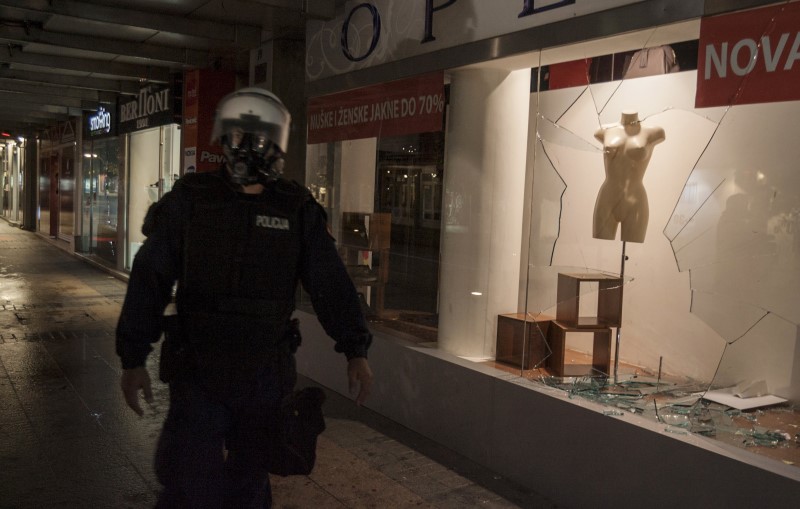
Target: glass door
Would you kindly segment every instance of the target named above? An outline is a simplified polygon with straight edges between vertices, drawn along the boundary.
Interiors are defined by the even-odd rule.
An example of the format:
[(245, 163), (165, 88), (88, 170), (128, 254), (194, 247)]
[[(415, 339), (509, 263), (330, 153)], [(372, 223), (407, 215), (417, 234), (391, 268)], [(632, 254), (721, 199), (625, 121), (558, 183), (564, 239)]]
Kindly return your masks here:
[(125, 269), (130, 270), (135, 255), (145, 239), (141, 229), (147, 210), (166, 193), (170, 190), (179, 176), (180, 160), (180, 132), (176, 123), (133, 133), (130, 135), (129, 166), (129, 197), (127, 211), (127, 254), (125, 260)]
[(85, 149), (83, 154), (84, 168), (82, 185), (83, 190), (82, 215), (83, 213), (82, 251), (95, 255), (111, 265), (116, 267), (118, 249), (117, 242), (119, 175), (119, 143), (117, 137), (93, 141), (84, 145)]

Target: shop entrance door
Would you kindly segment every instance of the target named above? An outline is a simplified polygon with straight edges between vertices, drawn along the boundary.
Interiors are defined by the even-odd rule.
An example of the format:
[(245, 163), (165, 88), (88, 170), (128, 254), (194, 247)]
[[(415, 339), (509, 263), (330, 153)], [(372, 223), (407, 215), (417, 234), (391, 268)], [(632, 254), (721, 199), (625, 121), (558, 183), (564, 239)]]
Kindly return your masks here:
[(13, 182), (10, 172), (10, 168), (6, 160), (6, 150), (5, 146), (0, 146), (0, 175), (2, 175), (2, 181), (0, 181), (0, 185), (2, 185), (2, 214), (6, 217), (10, 217), (11, 195), (11, 186)]
[(176, 123), (136, 132), (130, 135), (128, 159), (129, 174), (127, 220), (127, 244), (125, 268), (130, 269), (134, 258), (145, 239), (141, 229), (146, 214), (150, 206), (159, 200), (166, 192), (170, 191), (178, 176), (180, 165), (180, 132)]
[(83, 251), (96, 256), (116, 268), (118, 253), (118, 233), (119, 159), (119, 144), (117, 138), (108, 138), (94, 141), (85, 145), (83, 157), (83, 203), (82, 236)]
[(75, 216), (74, 211), (75, 177), (74, 167), (75, 151), (74, 146), (66, 146), (60, 152), (60, 159), (59, 170), (55, 180), (57, 200), (54, 204), (54, 208), (57, 209), (57, 236), (62, 240), (71, 241), (74, 233)]
[(59, 222), (59, 204), (60, 158), (58, 152), (53, 152), (49, 158), (49, 167), (50, 173), (48, 197), (49, 215), (49, 236), (53, 238), (57, 238)]

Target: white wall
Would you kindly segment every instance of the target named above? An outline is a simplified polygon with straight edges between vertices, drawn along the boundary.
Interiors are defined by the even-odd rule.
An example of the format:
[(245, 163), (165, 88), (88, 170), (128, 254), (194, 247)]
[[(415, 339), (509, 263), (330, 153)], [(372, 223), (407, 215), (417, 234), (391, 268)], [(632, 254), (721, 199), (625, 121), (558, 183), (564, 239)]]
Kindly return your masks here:
[(158, 200), (158, 186), (152, 186), (159, 182), (161, 160), (160, 155), (160, 128), (154, 128), (130, 133), (129, 154), (129, 178), (128, 227), (129, 242), (144, 242), (144, 236), (141, 232), (141, 227), (146, 213), (150, 205)]

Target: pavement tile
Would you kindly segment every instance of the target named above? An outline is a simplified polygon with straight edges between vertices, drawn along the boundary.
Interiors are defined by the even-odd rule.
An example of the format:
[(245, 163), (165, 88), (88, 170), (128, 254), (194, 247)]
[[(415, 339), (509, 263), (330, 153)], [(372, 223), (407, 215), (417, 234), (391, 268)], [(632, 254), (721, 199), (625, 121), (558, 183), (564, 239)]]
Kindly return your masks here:
[(352, 506), (344, 504), (307, 477), (301, 476), (279, 477), (273, 476), (271, 480), (273, 496), (273, 509), (344, 509)]
[[(120, 364), (115, 352), (114, 330), (127, 284), (51, 245), (50, 241), (0, 222), (0, 272), (3, 276), (0, 302), (0, 509), (116, 509), (153, 507), (159, 488), (153, 469), (153, 455), (167, 409), (168, 388), (157, 379), (158, 349), (152, 354), (147, 367), (153, 379), (154, 405), (145, 405), (145, 416), (139, 417), (127, 408), (119, 390)], [(356, 407), (350, 400), (330, 392), (326, 406), (327, 431), (319, 438), (317, 466), (311, 476), (272, 477), (275, 509), (447, 508), (494, 507), (500, 509), (520, 507), (472, 480), (487, 474), (476, 465), (365, 409)], [(540, 500), (531, 497), (521, 507), (556, 507), (527, 502)], [(519, 498), (518, 488), (510, 487), (507, 492)], [(302, 384), (314, 383), (301, 377)]]

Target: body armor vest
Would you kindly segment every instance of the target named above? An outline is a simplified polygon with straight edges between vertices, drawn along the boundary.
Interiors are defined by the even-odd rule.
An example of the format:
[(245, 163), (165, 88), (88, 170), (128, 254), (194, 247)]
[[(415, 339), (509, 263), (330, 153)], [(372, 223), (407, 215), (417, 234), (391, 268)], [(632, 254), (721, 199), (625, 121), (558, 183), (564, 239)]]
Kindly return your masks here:
[(260, 195), (248, 195), (237, 192), (220, 176), (212, 174), (194, 174), (183, 178), (191, 203), (189, 216), (184, 226), (182, 260), (183, 272), (179, 281), (176, 304), (186, 338), (194, 346), (202, 361), (231, 364), (230, 369), (245, 369), (251, 362), (256, 367), (261, 359), (278, 346), (294, 308), (294, 299), (302, 250), (302, 206), (309, 195), (299, 185), (283, 182), (272, 182)]

